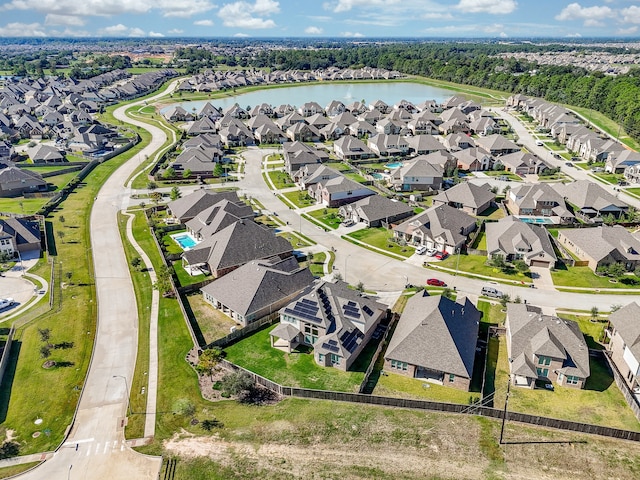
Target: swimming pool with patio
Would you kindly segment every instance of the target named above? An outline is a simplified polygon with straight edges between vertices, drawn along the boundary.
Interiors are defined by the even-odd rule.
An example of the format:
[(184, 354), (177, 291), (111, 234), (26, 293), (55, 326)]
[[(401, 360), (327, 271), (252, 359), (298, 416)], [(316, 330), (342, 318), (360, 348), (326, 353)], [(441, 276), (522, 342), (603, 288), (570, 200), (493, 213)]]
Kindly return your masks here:
[(169, 236), (185, 251), (187, 251), (191, 249), (199, 243), (189, 232), (180, 232)]
[(384, 164), (385, 168), (392, 169), (394, 169), (399, 168), (403, 166), (403, 163), (401, 162), (391, 162), (393, 163)]
[(522, 222), (536, 224), (553, 224), (555, 223), (551, 218), (545, 217), (518, 217)]

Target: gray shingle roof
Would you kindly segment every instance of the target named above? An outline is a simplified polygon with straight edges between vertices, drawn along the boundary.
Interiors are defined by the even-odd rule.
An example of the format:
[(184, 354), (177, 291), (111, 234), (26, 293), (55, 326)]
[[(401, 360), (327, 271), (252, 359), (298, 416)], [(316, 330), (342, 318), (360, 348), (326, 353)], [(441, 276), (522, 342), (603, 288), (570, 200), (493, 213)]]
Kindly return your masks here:
[(167, 205), (174, 216), (182, 222), (189, 220), (205, 209), (215, 204), (224, 199), (230, 200), (234, 202), (239, 202), (239, 199), (235, 191), (225, 192), (215, 192), (210, 190), (200, 189), (190, 194), (168, 203)]
[(409, 299), (387, 349), (385, 358), (406, 362), (410, 364), (467, 378), (472, 378), (479, 324), (480, 313), (467, 298), (461, 298), (456, 302), (441, 296), (428, 296), (425, 291), (424, 294), (419, 293)]
[(640, 304), (633, 302), (610, 314), (608, 319), (620, 335), (624, 342), (636, 359), (640, 359)]
[(571, 203), (582, 209), (587, 208), (592, 208), (597, 211), (607, 210), (608, 211), (618, 211), (627, 209), (628, 205), (611, 194), (599, 185), (589, 180), (582, 180), (565, 184), (557, 184), (555, 187), (557, 191)]
[(499, 220), (498, 222), (486, 223), (487, 251), (489, 255), (498, 253), (506, 255), (515, 255), (519, 253), (523, 255), (527, 258), (540, 257), (546, 257), (546, 259), (555, 262), (557, 258), (554, 251), (548, 231), (544, 227), (533, 225), (523, 222), (512, 216), (509, 216)]
[(466, 235), (460, 233), (475, 224), (475, 218), (457, 209), (445, 204), (441, 204), (430, 208), (423, 212), (411, 218), (394, 228), (393, 230), (409, 234), (418, 230), (424, 231), (427, 236), (434, 239), (440, 236), (444, 238), (447, 245), (455, 246), (466, 239)]
[(458, 184), (447, 190), (440, 193), (433, 198), (434, 201), (440, 201), (444, 203), (452, 203), (461, 204), (466, 207), (477, 208), (490, 202), (495, 200), (495, 194), (492, 193), (486, 185), (481, 186), (468, 182), (464, 182)]
[(599, 261), (611, 254), (615, 258), (620, 260), (625, 259), (640, 261), (640, 240), (627, 231), (625, 228), (619, 225), (609, 226), (602, 226), (593, 228), (571, 229), (562, 230), (562, 235), (592, 258)]

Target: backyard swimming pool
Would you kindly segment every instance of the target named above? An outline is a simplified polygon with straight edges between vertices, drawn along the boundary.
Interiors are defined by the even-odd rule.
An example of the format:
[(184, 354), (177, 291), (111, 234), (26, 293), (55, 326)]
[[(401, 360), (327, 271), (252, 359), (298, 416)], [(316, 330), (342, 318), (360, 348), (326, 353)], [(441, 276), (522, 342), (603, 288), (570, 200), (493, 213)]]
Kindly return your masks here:
[(545, 224), (551, 224), (555, 223), (549, 218), (543, 217), (519, 217), (520, 220), (526, 223)]
[(403, 166), (403, 163), (401, 162), (393, 162), (391, 163), (385, 164), (385, 168), (392, 169), (394, 169), (399, 168)]
[(171, 235), (171, 238), (178, 243), (183, 250), (189, 250), (195, 246), (199, 243), (194, 239), (192, 235), (189, 233), (182, 232), (182, 233)]

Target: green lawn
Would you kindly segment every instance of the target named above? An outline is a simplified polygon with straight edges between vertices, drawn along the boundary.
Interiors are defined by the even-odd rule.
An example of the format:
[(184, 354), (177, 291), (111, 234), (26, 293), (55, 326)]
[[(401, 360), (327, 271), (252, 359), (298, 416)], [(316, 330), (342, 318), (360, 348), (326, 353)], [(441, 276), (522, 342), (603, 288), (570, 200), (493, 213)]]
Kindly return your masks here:
[(559, 151), (566, 150), (566, 146), (559, 144), (557, 144), (553, 141), (546, 141), (544, 142), (546, 147), (553, 151)]
[(359, 183), (363, 183), (367, 181), (365, 178), (357, 173), (345, 173), (344, 176), (354, 181)]
[(503, 210), (496, 206), (494, 206), (487, 209), (477, 216), (481, 219), (498, 220), (505, 217), (505, 214)]
[(304, 215), (306, 215), (313, 218), (325, 226), (331, 229), (336, 229), (340, 224), (342, 220), (338, 215), (338, 208), (322, 208), (320, 209), (308, 212)]
[(475, 249), (482, 250), (486, 250), (487, 246), (486, 241), (486, 236), (485, 232), (480, 232), (482, 233), (479, 233), (474, 242), (473, 247)]
[(413, 247), (407, 246), (401, 246), (392, 241), (393, 237), (393, 231), (380, 227), (378, 228), (367, 228), (350, 233), (346, 236), (360, 241), (364, 243), (407, 258), (414, 254), (415, 250)]
[(178, 279), (179, 285), (183, 287), (200, 282), (208, 278), (207, 275), (203, 274), (193, 276), (186, 272), (182, 264), (182, 260), (175, 260), (172, 265), (176, 274)]
[(359, 386), (363, 379), (367, 364), (361, 371), (343, 372), (333, 368), (319, 366), (315, 363), (312, 353), (303, 353), (296, 351), (290, 354), (281, 351), (271, 347), (269, 333), (275, 326), (262, 330), (225, 349), (228, 360), (253, 372), (286, 386), (353, 392), (358, 390)]
[(313, 259), (308, 266), (311, 272), (315, 276), (320, 277), (324, 275), (324, 265), (326, 258), (326, 253), (321, 252), (314, 254)]
[(628, 136), (624, 129), (620, 129), (618, 123), (599, 112), (582, 107), (570, 106), (566, 106), (575, 111), (591, 121), (594, 125), (615, 137), (619, 137), (620, 141), (629, 147), (637, 151), (640, 150), (640, 143)]
[(162, 244), (165, 248), (168, 254), (179, 254), (183, 252), (182, 247), (170, 236), (177, 234), (186, 232), (186, 230), (176, 230), (166, 234), (162, 238)]
[(627, 188), (623, 190), (633, 195), (640, 196), (640, 188), (636, 187), (632, 187), (634, 188)]
[(22, 197), (15, 197), (11, 198), (0, 198), (0, 212), (5, 212), (31, 214), (35, 213), (45, 205), (50, 199), (49, 197), (33, 198), (26, 199)]
[(616, 174), (600, 172), (601, 173), (594, 173), (594, 177), (595, 176), (600, 179), (611, 184), (617, 185), (617, 184), (619, 180), (623, 180), (625, 179), (623, 174)]
[(438, 266), (453, 269), (457, 269), (461, 272), (465, 272), (475, 274), (488, 276), (506, 280), (519, 281), (531, 281), (528, 273), (524, 274), (517, 272), (512, 274), (503, 272), (499, 269), (486, 265), (487, 257), (482, 255), (467, 255), (461, 254), (458, 263), (458, 255), (451, 255), (444, 260), (437, 263)]
[[(543, 389), (529, 389), (512, 387), (509, 402), (509, 410), (543, 416), (637, 431), (640, 430), (640, 424), (631, 411), (609, 373), (603, 360), (590, 358), (591, 373), (584, 390), (554, 385), (554, 391)], [(508, 374), (506, 338), (502, 335), (500, 339), (490, 339), (490, 350), (498, 349), (498, 358), (496, 370), (496, 385), (495, 404), (498, 409), (504, 404)]]
[(351, 170), (350, 166), (342, 162), (328, 162), (324, 163), (324, 165), (329, 168), (342, 172)]
[(412, 378), (391, 372), (386, 375), (381, 375), (377, 383), (373, 393), (375, 395), (408, 398), (413, 398), (431, 400), (441, 402), (464, 404), (468, 404), (470, 397), (478, 397), (478, 393), (469, 392), (450, 387), (426, 382), (420, 379)]
[(595, 275), (591, 269), (587, 266), (563, 267), (552, 270), (551, 274), (555, 286), (576, 287), (601, 288), (637, 288), (620, 282), (613, 283), (609, 281), (609, 277), (602, 277)]
[(294, 182), (292, 180), (286, 172), (280, 171), (268, 171), (267, 174), (273, 183), (276, 189), (280, 189), (287, 188), (295, 186)]
[(493, 177), (505, 177), (513, 181), (521, 182), (522, 178), (510, 172), (504, 171), (492, 171), (491, 170), (483, 172), (487, 175)]
[(307, 239), (299, 236), (294, 232), (281, 232), (277, 234), (277, 236), (285, 238), (291, 245), (293, 249), (304, 247), (312, 245)]
[(305, 191), (295, 191), (291, 192), (286, 192), (281, 195), (286, 197), (289, 201), (297, 207), (302, 208), (310, 206), (315, 204), (317, 202)]

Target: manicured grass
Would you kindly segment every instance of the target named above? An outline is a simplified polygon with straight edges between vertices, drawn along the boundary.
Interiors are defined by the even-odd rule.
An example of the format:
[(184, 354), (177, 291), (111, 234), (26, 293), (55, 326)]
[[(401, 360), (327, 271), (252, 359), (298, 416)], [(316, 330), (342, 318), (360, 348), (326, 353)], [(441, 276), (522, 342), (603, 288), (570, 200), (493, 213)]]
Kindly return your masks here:
[(324, 165), (329, 168), (342, 172), (351, 170), (350, 166), (342, 162), (328, 162), (324, 163)]
[(162, 244), (165, 248), (168, 254), (179, 254), (183, 252), (182, 247), (170, 236), (172, 235), (186, 232), (186, 230), (176, 230), (164, 235), (162, 238)]
[(183, 266), (181, 260), (175, 260), (172, 265), (177, 276), (179, 284), (182, 287), (194, 284), (202, 281), (206, 279), (208, 275), (201, 274), (193, 276), (186, 272)]
[(510, 180), (520, 182), (522, 181), (522, 178), (510, 172), (504, 171), (485, 171), (484, 173), (489, 176), (492, 177), (505, 177)]
[(481, 219), (498, 220), (505, 217), (505, 214), (503, 210), (496, 206), (487, 209), (477, 216)]
[(312, 353), (303, 353), (296, 351), (290, 354), (281, 351), (271, 347), (269, 333), (275, 326), (262, 330), (225, 349), (228, 360), (249, 370), (285, 386), (294, 386), (306, 388), (353, 392), (357, 390), (364, 377), (364, 371), (345, 372), (329, 367), (318, 366), (315, 362)]
[(285, 197), (298, 208), (302, 208), (310, 206), (315, 204), (317, 202), (305, 191), (294, 191), (292, 192), (288, 192), (282, 193), (282, 196)]
[(610, 282), (608, 277), (602, 277), (595, 275), (589, 267), (585, 266), (578, 266), (574, 267), (563, 267), (552, 270), (551, 274), (555, 286), (578, 287), (601, 288), (640, 288), (624, 284), (620, 282), (614, 283)]
[(364, 243), (407, 258), (415, 253), (415, 248), (408, 246), (401, 246), (392, 241), (393, 237), (393, 232), (382, 227), (377, 228), (367, 228), (350, 233), (346, 236), (360, 241)]
[(337, 214), (339, 210), (336, 208), (323, 208), (308, 212), (305, 215), (309, 216), (315, 219), (327, 227), (331, 229), (336, 229), (340, 224), (342, 220)]
[(386, 375), (381, 375), (372, 394), (376, 395), (396, 397), (426, 399), (441, 402), (463, 404), (468, 404), (470, 397), (478, 396), (477, 392), (476, 394), (454, 388), (427, 382), (423, 380), (404, 376), (400, 374), (390, 372)]
[(491, 303), (487, 301), (481, 300), (478, 303), (477, 308), (483, 313), (481, 320), (482, 323), (496, 325), (503, 325), (506, 318), (506, 313), (502, 307), (500, 303)]
[(50, 199), (49, 197), (33, 198), (26, 199), (22, 197), (16, 197), (12, 198), (0, 198), (0, 212), (4, 212), (32, 214), (36, 212), (44, 206)]
[(46, 181), (54, 186), (55, 190), (59, 190), (66, 186), (69, 182), (77, 176), (79, 172), (71, 172), (65, 174), (48, 177), (44, 180)]
[(572, 106), (566, 106), (575, 111), (590, 121), (597, 127), (617, 138), (619, 133), (620, 135), (619, 140), (623, 143), (636, 151), (640, 150), (640, 143), (628, 136), (624, 130), (619, 128), (619, 124), (599, 112), (587, 108)]
[(480, 255), (467, 255), (461, 254), (458, 262), (457, 255), (451, 255), (445, 259), (436, 264), (446, 268), (454, 269), (458, 268), (460, 272), (465, 272), (493, 277), (501, 279), (516, 281), (530, 281), (530, 277), (526, 274), (516, 273), (510, 274), (493, 267), (486, 265), (487, 257)]
[(598, 349), (600, 350), (604, 348), (599, 342), (603, 337), (606, 321), (600, 318), (599, 321), (592, 321), (591, 316), (564, 314), (559, 314), (558, 316), (565, 319), (572, 320), (578, 323), (580, 329), (584, 336), (589, 348), (594, 349)]
[(295, 186), (294, 182), (292, 180), (286, 172), (280, 171), (268, 171), (267, 174), (273, 183), (275, 189), (279, 189), (288, 188)]
[(307, 237), (301, 236), (294, 232), (282, 232), (276, 235), (284, 238), (288, 240), (294, 249), (304, 247), (311, 246), (317, 243)]
[(15, 476), (28, 470), (40, 464), (42, 462), (32, 462), (34, 463), (29, 463), (12, 466), (0, 468), (0, 478), (9, 478)]
[(308, 266), (311, 272), (315, 276), (320, 277), (324, 275), (324, 265), (326, 258), (326, 254), (323, 252), (314, 254), (313, 259)]
[(480, 232), (482, 233), (479, 233), (474, 242), (473, 248), (475, 249), (482, 250), (486, 250), (487, 246), (486, 241), (486, 235), (484, 232)]
[[(509, 410), (543, 416), (637, 431), (640, 431), (640, 424), (631, 411), (609, 373), (603, 360), (591, 357), (590, 362), (591, 373), (584, 390), (554, 385), (554, 391), (543, 389), (531, 389), (512, 387), (509, 402)], [(498, 358), (496, 370), (496, 385), (495, 404), (498, 408), (504, 404), (508, 374), (508, 366), (506, 338), (502, 335), (499, 340), (491, 339), (490, 349), (498, 348)]]
[(359, 183), (363, 183), (367, 181), (366, 179), (357, 173), (345, 173), (344, 176), (354, 181)]
[(559, 151), (566, 150), (565, 146), (560, 144), (556, 144), (554, 141), (546, 141), (544, 142), (546, 147), (553, 151)]

